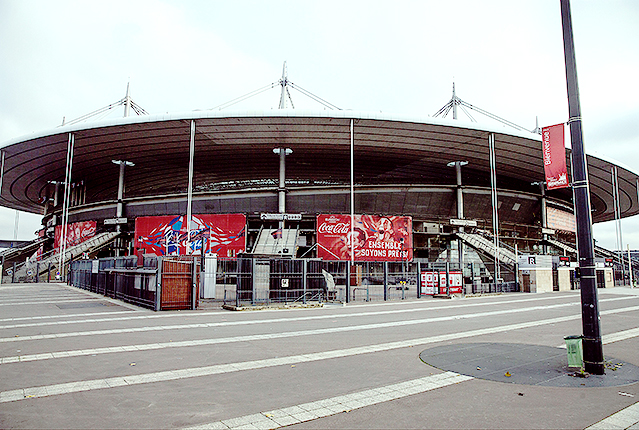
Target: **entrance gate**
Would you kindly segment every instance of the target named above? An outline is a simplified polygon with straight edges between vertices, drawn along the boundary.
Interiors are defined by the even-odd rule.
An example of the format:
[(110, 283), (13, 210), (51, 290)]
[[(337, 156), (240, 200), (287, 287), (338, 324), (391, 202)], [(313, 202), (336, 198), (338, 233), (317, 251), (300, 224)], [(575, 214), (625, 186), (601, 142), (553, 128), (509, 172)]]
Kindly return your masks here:
[(253, 260), (253, 293), (252, 302), (266, 302), (269, 300), (270, 282), (270, 260), (257, 260)]
[(180, 259), (162, 258), (161, 283), (161, 291), (160, 310), (195, 309), (197, 305), (195, 302), (198, 296), (197, 281), (197, 269), (196, 260), (192, 258), (186, 259)]

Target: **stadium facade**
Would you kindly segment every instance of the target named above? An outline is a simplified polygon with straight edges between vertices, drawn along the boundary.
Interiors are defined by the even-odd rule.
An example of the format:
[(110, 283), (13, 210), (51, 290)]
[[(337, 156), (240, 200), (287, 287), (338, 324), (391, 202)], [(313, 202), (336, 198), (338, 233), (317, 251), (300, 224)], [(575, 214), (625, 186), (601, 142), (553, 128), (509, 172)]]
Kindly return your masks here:
[[(36, 253), (45, 256), (63, 247), (71, 249), (91, 236), (93, 244), (81, 252), (86, 256), (215, 253), (223, 257), (251, 255), (342, 260), (426, 261), (495, 260), (506, 263), (498, 248), (527, 254), (574, 255), (575, 231), (571, 188), (545, 190), (540, 134), (433, 117), (405, 117), (349, 111), (303, 111), (287, 110), (232, 112), (197, 111), (181, 114), (128, 117), (114, 120), (65, 126), (9, 141), (3, 147), (1, 205), (44, 216)], [(619, 164), (591, 155), (587, 156), (593, 223), (639, 214), (638, 174)], [(566, 150), (566, 160), (570, 176), (570, 149)]]

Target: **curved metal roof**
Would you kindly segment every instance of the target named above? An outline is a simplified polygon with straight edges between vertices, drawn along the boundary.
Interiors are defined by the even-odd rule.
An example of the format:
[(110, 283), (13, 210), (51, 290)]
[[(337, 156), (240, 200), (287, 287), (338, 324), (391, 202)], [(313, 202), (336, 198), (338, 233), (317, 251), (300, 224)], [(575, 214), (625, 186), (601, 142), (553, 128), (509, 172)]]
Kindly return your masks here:
[[(5, 153), (4, 183), (0, 197), (3, 206), (35, 213), (40, 212), (48, 181), (64, 181), (68, 137), (71, 132), (75, 137), (72, 182), (85, 181), (88, 203), (116, 200), (119, 167), (110, 160), (127, 160), (136, 164), (126, 170), (126, 197), (152, 196), (187, 192), (191, 120), (196, 124), (195, 145), (194, 188), (201, 191), (229, 188), (254, 188), (266, 183), (273, 185), (278, 178), (279, 160), (272, 150), (277, 147), (293, 148), (293, 154), (287, 158), (286, 177), (290, 187), (300, 184), (342, 184), (350, 182), (350, 120), (354, 120), (354, 161), (356, 183), (394, 185), (455, 184), (455, 170), (445, 166), (450, 161), (465, 160), (470, 163), (462, 169), (464, 185), (490, 186), (488, 134), (495, 133), (498, 188), (526, 192), (539, 192), (530, 182), (544, 180), (540, 136), (532, 133), (518, 132), (498, 126), (488, 126), (436, 118), (416, 118), (348, 111), (323, 111), (274, 110), (270, 111), (226, 112), (198, 111), (180, 114), (132, 117), (100, 122), (63, 127), (9, 141), (2, 149)], [(616, 163), (588, 155), (588, 165), (594, 222), (614, 219), (611, 168), (617, 166), (619, 179), (621, 211), (623, 217), (639, 214), (639, 205), (636, 186), (639, 175)], [(549, 197), (565, 201), (572, 200), (570, 188), (548, 192)]]

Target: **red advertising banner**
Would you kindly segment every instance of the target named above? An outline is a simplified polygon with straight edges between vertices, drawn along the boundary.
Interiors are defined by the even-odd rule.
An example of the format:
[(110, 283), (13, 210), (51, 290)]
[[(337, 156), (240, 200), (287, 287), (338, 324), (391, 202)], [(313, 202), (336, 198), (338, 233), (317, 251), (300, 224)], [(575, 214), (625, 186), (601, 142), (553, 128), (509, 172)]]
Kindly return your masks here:
[(339, 214), (319, 214), (317, 218), (317, 249), (318, 257), (325, 260), (336, 260), (349, 261), (351, 257), (351, 242), (355, 261), (413, 261), (412, 218), (408, 216), (398, 216), (354, 215), (353, 233), (351, 236), (351, 215)]
[(135, 227), (135, 245), (138, 250), (142, 249), (144, 254), (163, 255), (186, 255), (188, 245), (188, 254), (195, 255), (201, 255), (203, 247), (206, 253), (214, 253), (221, 257), (234, 257), (239, 253), (245, 252), (246, 244), (246, 217), (242, 214), (205, 214), (192, 216), (191, 233), (191, 238), (189, 242), (185, 216), (157, 216), (136, 218)]
[(569, 187), (567, 175), (566, 159), (564, 137), (564, 123), (542, 128), (542, 146), (544, 167), (547, 186), (548, 190)]
[[(420, 274), (421, 294), (427, 295), (446, 294), (446, 272), (427, 271)], [(451, 271), (449, 274), (449, 294), (462, 294), (463, 280), (461, 271)]]
[[(69, 247), (77, 245), (94, 236), (96, 232), (97, 225), (97, 221), (86, 221), (84, 222), (80, 222), (69, 224), (67, 225), (66, 246)], [(55, 226), (54, 237), (54, 248), (59, 248), (62, 244), (62, 225)]]

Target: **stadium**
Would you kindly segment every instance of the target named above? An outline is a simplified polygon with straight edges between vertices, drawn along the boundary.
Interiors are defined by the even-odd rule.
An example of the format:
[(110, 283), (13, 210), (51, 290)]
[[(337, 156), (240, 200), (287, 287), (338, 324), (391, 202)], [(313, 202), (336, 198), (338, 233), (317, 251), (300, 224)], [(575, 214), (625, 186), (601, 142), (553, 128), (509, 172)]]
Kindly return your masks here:
[[(2, 206), (43, 215), (40, 239), (3, 253), (3, 281), (38, 277), (61, 271), (70, 260), (103, 258), (214, 254), (221, 259), (254, 258), (330, 261), (360, 263), (383, 262), (401, 265), (404, 272), (417, 264), (455, 264), (467, 283), (478, 277), (479, 283), (516, 282), (519, 255), (561, 256), (563, 261), (576, 261), (572, 188), (545, 190), (541, 135), (502, 123), (487, 125), (437, 117), (408, 117), (354, 111), (281, 109), (265, 111), (197, 111), (179, 114), (127, 116), (94, 123), (75, 123), (9, 141), (2, 148)], [(638, 174), (614, 162), (587, 155), (593, 223), (639, 215)], [(597, 247), (597, 255), (611, 262), (615, 254)], [(570, 178), (571, 152), (566, 149), (566, 162)], [(132, 105), (128, 96), (123, 99), (127, 109)], [(454, 92), (450, 107), (456, 108)]]

